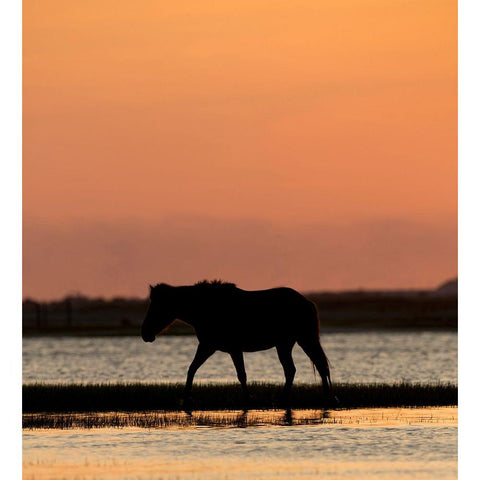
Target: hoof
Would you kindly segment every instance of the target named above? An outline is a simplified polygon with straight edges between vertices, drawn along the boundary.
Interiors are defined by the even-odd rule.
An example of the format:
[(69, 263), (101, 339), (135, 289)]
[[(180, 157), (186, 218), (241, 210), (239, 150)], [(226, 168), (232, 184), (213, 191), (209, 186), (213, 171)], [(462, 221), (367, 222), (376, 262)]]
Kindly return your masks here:
[(192, 409), (193, 403), (193, 401), (191, 397), (187, 397), (180, 400), (180, 406), (185, 412), (190, 413)]
[(243, 412), (248, 412), (249, 409), (250, 411), (251, 405), (251, 399), (249, 395), (247, 395), (243, 397), (242, 402), (242, 408)]
[(325, 408), (327, 408), (334, 409), (339, 407), (340, 406), (340, 402), (338, 398), (334, 395), (330, 396), (325, 403)]
[(290, 408), (286, 408), (284, 418), (284, 424), (292, 427), (293, 423), (292, 411)]
[(282, 392), (279, 398), (279, 406), (288, 410), (290, 410), (291, 406), (291, 401), (290, 392)]

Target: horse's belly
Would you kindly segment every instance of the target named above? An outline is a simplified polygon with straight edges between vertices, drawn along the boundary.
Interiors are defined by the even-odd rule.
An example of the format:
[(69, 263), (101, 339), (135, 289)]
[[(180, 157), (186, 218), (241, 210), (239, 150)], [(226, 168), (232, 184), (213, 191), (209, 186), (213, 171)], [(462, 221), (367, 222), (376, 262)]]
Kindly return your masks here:
[(253, 352), (270, 349), (276, 346), (276, 342), (226, 342), (218, 345), (218, 350), (228, 353), (234, 351)]
[(276, 346), (274, 343), (265, 343), (261, 344), (246, 344), (246, 345), (242, 347), (242, 351), (245, 352), (255, 352), (272, 348)]
[(283, 342), (284, 344), (282, 336), (277, 331), (275, 335), (270, 332), (267, 334), (256, 334), (236, 331), (238, 332), (224, 332), (224, 334), (218, 337), (218, 349), (226, 352), (238, 350), (246, 352), (252, 352), (270, 349)]

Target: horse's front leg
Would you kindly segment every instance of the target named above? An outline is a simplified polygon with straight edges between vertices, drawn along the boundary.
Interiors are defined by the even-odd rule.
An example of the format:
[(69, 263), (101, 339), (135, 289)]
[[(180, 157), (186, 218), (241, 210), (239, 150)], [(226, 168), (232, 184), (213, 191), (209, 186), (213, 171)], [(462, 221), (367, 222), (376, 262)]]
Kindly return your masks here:
[(184, 395), (184, 399), (185, 405), (191, 403), (191, 392), (194, 378), (195, 374), (200, 366), (215, 352), (215, 348), (205, 344), (199, 343), (195, 356), (188, 370), (187, 378), (185, 388)]
[(244, 364), (243, 351), (235, 351), (230, 353), (231, 357), (235, 367), (237, 373), (237, 377), (242, 387), (244, 406), (244, 410), (248, 409), (249, 398), (249, 394), (247, 386), (247, 377)]

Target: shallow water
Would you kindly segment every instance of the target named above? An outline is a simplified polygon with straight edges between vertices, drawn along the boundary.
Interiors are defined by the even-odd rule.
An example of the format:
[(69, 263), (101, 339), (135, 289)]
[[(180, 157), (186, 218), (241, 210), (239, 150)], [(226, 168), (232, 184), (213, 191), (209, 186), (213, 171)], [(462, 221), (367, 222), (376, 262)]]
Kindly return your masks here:
[(168, 428), (180, 428), (185, 429), (199, 427), (231, 428), (235, 427), (242, 428), (264, 426), (290, 426), (325, 425), (343, 427), (347, 426), (354, 427), (377, 426), (391, 427), (409, 425), (458, 425), (458, 409), (454, 406), (450, 407), (398, 407), (326, 410), (304, 409), (289, 409), (247, 410), (201, 410), (189, 412), (181, 411), (153, 411), (65, 413), (35, 413), (23, 414), (25, 429), (31, 431), (42, 429), (123, 428), (145, 428), (149, 429)]
[(319, 478), (344, 480), (363, 479), (390, 480), (411, 479), (454, 479), (457, 475), (457, 444), (456, 409), (381, 409), (337, 412), (349, 421), (332, 425), (232, 428), (201, 428), (145, 430), (130, 428), (123, 429), (23, 431), (23, 479), (28, 480), (93, 479), (128, 480), (172, 480), (181, 478), (189, 480), (260, 479)]
[[(274, 421), (266, 421), (261, 412), (250, 412), (249, 415), (259, 415), (260, 421), (246, 422), (248, 428), (225, 428), (199, 427), (154, 429), (122, 428), (58, 430), (25, 430), (23, 434), (23, 480), (224, 480), (297, 479), (359, 480), (457, 479), (457, 440), (456, 409), (445, 409), (383, 409), (334, 412), (328, 421), (297, 425), (282, 421), (282, 412), (269, 412)], [(24, 338), (23, 343), (23, 382), (103, 382), (158, 381), (183, 382), (197, 345), (196, 337), (163, 336), (152, 344), (146, 344), (138, 337), (75, 338), (69, 337)], [(457, 336), (455, 332), (326, 332), (322, 335), (322, 343), (333, 366), (332, 375), (336, 382), (457, 382)], [(283, 382), (283, 372), (274, 350), (245, 354), (245, 361), (249, 380)], [(236, 381), (235, 370), (228, 355), (217, 352), (197, 373), (197, 381)], [(295, 346), (294, 357), (297, 368), (296, 382), (312, 383), (314, 379), (309, 359)], [(241, 413), (229, 412), (238, 417)]]
[[(189, 365), (194, 355), (198, 342), (195, 336), (160, 336), (153, 344), (146, 344), (138, 337), (28, 337), (23, 339), (23, 383), (42, 382), (68, 383), (73, 382), (95, 383), (104, 382), (154, 382), (158, 381), (183, 382)], [(389, 383), (402, 381), (415, 382), (457, 382), (457, 332), (441, 332), (419, 331), (395, 332), (378, 331), (364, 332), (330, 332), (326, 330), (322, 335), (322, 343), (332, 365), (332, 377), (335, 382), (382, 382)], [(244, 354), (248, 380), (280, 382), (284, 380), (283, 371), (278, 361), (275, 349), (266, 351)], [(218, 351), (199, 370), (195, 378), (199, 381), (236, 381), (236, 375), (230, 356)], [(294, 349), (294, 359), (297, 367), (296, 382), (312, 383), (314, 378), (310, 361), (297, 345)]]

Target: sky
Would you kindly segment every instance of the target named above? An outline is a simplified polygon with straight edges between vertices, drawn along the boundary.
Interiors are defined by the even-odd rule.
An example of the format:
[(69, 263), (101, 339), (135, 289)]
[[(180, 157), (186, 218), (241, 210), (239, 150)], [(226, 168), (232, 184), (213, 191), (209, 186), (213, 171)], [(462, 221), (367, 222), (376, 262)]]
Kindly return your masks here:
[(73, 293), (101, 296), (146, 296), (149, 283), (189, 284), (204, 278), (223, 278), (248, 289), (288, 285), (303, 291), (367, 288), (431, 288), (457, 275), (457, 5), (455, 1), (355, 0), (282, 2), (261, 0), (234, 2), (79, 1), (23, 1), (23, 296), (49, 300)]

